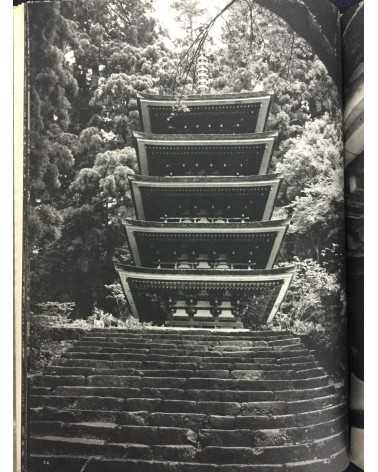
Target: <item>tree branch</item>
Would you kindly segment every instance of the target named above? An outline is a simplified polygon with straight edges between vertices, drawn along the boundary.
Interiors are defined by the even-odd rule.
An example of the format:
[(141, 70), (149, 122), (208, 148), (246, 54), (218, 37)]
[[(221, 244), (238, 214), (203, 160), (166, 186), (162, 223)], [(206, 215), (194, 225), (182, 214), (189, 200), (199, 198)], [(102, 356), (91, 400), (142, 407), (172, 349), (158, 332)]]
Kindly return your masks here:
[[(268, 9), (288, 23), (295, 32), (309, 43), (326, 68), (339, 90), (341, 86), (340, 36), (338, 33), (338, 25), (334, 23), (333, 18), (338, 19), (339, 18), (333, 5), (313, 0), (255, 0), (259, 5)], [(177, 84), (179, 76), (186, 80), (202, 49), (203, 45), (216, 21), (230, 8), (240, 0), (230, 0), (203, 28), (194, 40), (184, 55), (182, 62), (179, 66), (173, 83)]]

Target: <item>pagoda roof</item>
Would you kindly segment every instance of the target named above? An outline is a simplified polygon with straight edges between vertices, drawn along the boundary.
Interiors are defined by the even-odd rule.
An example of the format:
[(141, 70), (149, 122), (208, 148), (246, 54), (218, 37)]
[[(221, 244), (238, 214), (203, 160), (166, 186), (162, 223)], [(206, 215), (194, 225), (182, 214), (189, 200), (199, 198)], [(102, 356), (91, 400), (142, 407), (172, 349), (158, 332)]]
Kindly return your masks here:
[[(265, 311), (258, 315), (265, 318), (266, 322), (270, 322), (276, 314), (294, 275), (294, 267), (290, 267), (268, 270), (243, 270), (227, 271), (205, 270), (184, 270), (154, 269), (142, 267), (137, 267), (115, 262), (115, 266), (120, 278), (122, 286), (133, 314), (137, 318), (141, 313), (145, 314), (146, 307), (143, 303), (146, 293), (160, 293), (163, 297), (169, 292), (182, 297), (183, 292), (192, 293), (196, 290), (200, 296), (206, 289), (215, 290), (229, 299), (242, 293), (247, 296), (243, 300), (249, 300), (248, 294), (258, 293), (264, 295), (265, 305)], [(266, 300), (266, 294), (270, 296), (270, 300)], [(140, 296), (135, 292), (140, 291)], [(205, 299), (207, 295), (202, 295)]]
[(289, 223), (289, 219), (283, 220), (239, 224), (227, 223), (200, 223), (196, 224), (178, 223), (165, 223), (129, 220), (123, 221), (129, 246), (136, 265), (154, 267), (168, 265), (180, 266), (181, 263), (203, 266), (225, 267), (234, 269), (241, 266), (245, 267), (271, 269), (273, 266)]
[(157, 134), (140, 131), (133, 131), (133, 138), (138, 139), (142, 139), (154, 141), (171, 141), (178, 144), (182, 141), (188, 141), (190, 142), (195, 141), (193, 144), (198, 141), (200, 145), (204, 141), (215, 141), (219, 142), (226, 141), (233, 141), (242, 144), (246, 141), (251, 140), (251, 141), (267, 139), (271, 138), (275, 139), (279, 136), (277, 132), (267, 131), (256, 133), (230, 134), (223, 134), (221, 135), (212, 133), (184, 134), (185, 133), (177, 134)]
[[(229, 133), (233, 134), (261, 132), (264, 130), (272, 99), (272, 95), (262, 92), (252, 93), (213, 95), (193, 95), (182, 97), (155, 95), (141, 95), (137, 97), (143, 131), (150, 133), (167, 134), (177, 134), (184, 133), (192, 134), (212, 132), (218, 134)], [(184, 109), (177, 109), (178, 104), (183, 105)]]
[(272, 181), (279, 181), (281, 180), (278, 174), (257, 175), (239, 176), (193, 176), (147, 176), (139, 174), (129, 174), (128, 176), (129, 180), (140, 183), (155, 185), (153, 184), (173, 185), (192, 184), (211, 185), (218, 184), (223, 185), (226, 183), (234, 184), (238, 186), (243, 185), (249, 185), (254, 183), (258, 183)]
[(275, 280), (276, 279), (281, 279), (282, 276), (293, 275), (295, 272), (295, 266), (288, 266), (271, 269), (258, 269), (254, 270), (244, 269), (228, 271), (215, 271), (211, 269), (206, 270), (170, 269), (157, 269), (145, 267), (138, 267), (118, 261), (114, 261), (117, 270), (122, 270), (145, 279), (151, 278), (151, 280), (168, 280), (177, 276), (177, 280), (186, 280), (195, 282), (202, 280), (208, 281), (226, 280), (235, 281), (252, 280), (257, 277), (262, 280), (267, 279)]
[(202, 172), (208, 175), (222, 175), (239, 174), (243, 175), (266, 174), (268, 170), (277, 134), (267, 132), (263, 133), (229, 134), (170, 134), (161, 135), (135, 132), (134, 134), (140, 171), (144, 175), (197, 175)]
[(268, 229), (281, 227), (289, 225), (291, 220), (290, 218), (265, 221), (248, 221), (243, 223), (239, 222), (229, 223), (230, 222), (210, 223), (203, 222), (195, 223), (181, 222), (177, 223), (173, 222), (149, 221), (126, 218), (122, 220), (123, 225), (138, 228), (153, 228), (157, 230), (169, 230), (169, 231), (177, 229), (184, 231), (198, 230), (231, 231), (258, 229)]
[(137, 97), (140, 99), (146, 99), (156, 101), (171, 101), (178, 102), (176, 101), (184, 102), (188, 100), (194, 101), (211, 100), (211, 101), (218, 100), (233, 100), (255, 98), (273, 97), (273, 94), (263, 91), (253, 92), (255, 91), (250, 91), (246, 92), (233, 93), (213, 94), (202, 94), (174, 95), (162, 95), (158, 94), (138, 93)]
[(164, 220), (183, 217), (192, 218), (242, 218), (255, 221), (270, 220), (281, 180), (276, 175), (258, 176), (213, 176), (161, 177), (133, 175), (129, 177), (136, 213), (136, 218), (142, 220)]

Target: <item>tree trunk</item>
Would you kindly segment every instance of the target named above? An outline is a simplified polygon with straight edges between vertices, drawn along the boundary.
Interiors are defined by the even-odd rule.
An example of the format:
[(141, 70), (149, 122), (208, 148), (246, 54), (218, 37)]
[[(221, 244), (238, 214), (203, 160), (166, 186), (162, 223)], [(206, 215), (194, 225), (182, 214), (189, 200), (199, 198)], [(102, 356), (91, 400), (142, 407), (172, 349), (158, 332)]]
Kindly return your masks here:
[(85, 272), (78, 270), (76, 274), (75, 281), (73, 288), (73, 300), (75, 303), (75, 308), (72, 313), (71, 316), (72, 319), (86, 319), (93, 314), (95, 303), (94, 291), (90, 279), (89, 274)]
[(311, 46), (319, 58), (323, 63), (337, 86), (341, 88), (341, 74), (340, 37), (338, 30), (335, 26), (334, 19), (338, 17), (338, 13), (336, 7), (322, 0), (254, 0), (260, 5), (268, 9), (279, 16), (289, 24), (295, 32), (306, 40)]

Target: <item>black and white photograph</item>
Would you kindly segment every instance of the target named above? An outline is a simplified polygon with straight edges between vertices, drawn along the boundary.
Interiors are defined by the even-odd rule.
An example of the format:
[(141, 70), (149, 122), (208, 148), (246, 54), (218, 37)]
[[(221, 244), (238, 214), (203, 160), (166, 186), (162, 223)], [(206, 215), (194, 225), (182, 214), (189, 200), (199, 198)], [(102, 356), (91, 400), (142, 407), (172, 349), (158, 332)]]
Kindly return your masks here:
[(66, 0), (29, 2), (19, 7), (24, 60), (23, 148), (21, 152), (22, 274), (19, 285), (22, 368), (20, 372), (20, 471), (31, 472), (344, 472), (351, 462), (363, 469), (363, 19), (363, 1), (341, 12), (331, 0)]

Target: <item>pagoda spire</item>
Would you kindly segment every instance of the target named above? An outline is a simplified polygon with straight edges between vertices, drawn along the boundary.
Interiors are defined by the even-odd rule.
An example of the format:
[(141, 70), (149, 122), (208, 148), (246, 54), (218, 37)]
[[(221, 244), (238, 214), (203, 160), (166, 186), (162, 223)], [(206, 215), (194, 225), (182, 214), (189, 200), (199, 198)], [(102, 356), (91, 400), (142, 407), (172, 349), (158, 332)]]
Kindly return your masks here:
[(198, 58), (197, 65), (197, 90), (199, 94), (203, 95), (209, 92), (209, 63), (207, 58), (203, 50)]

